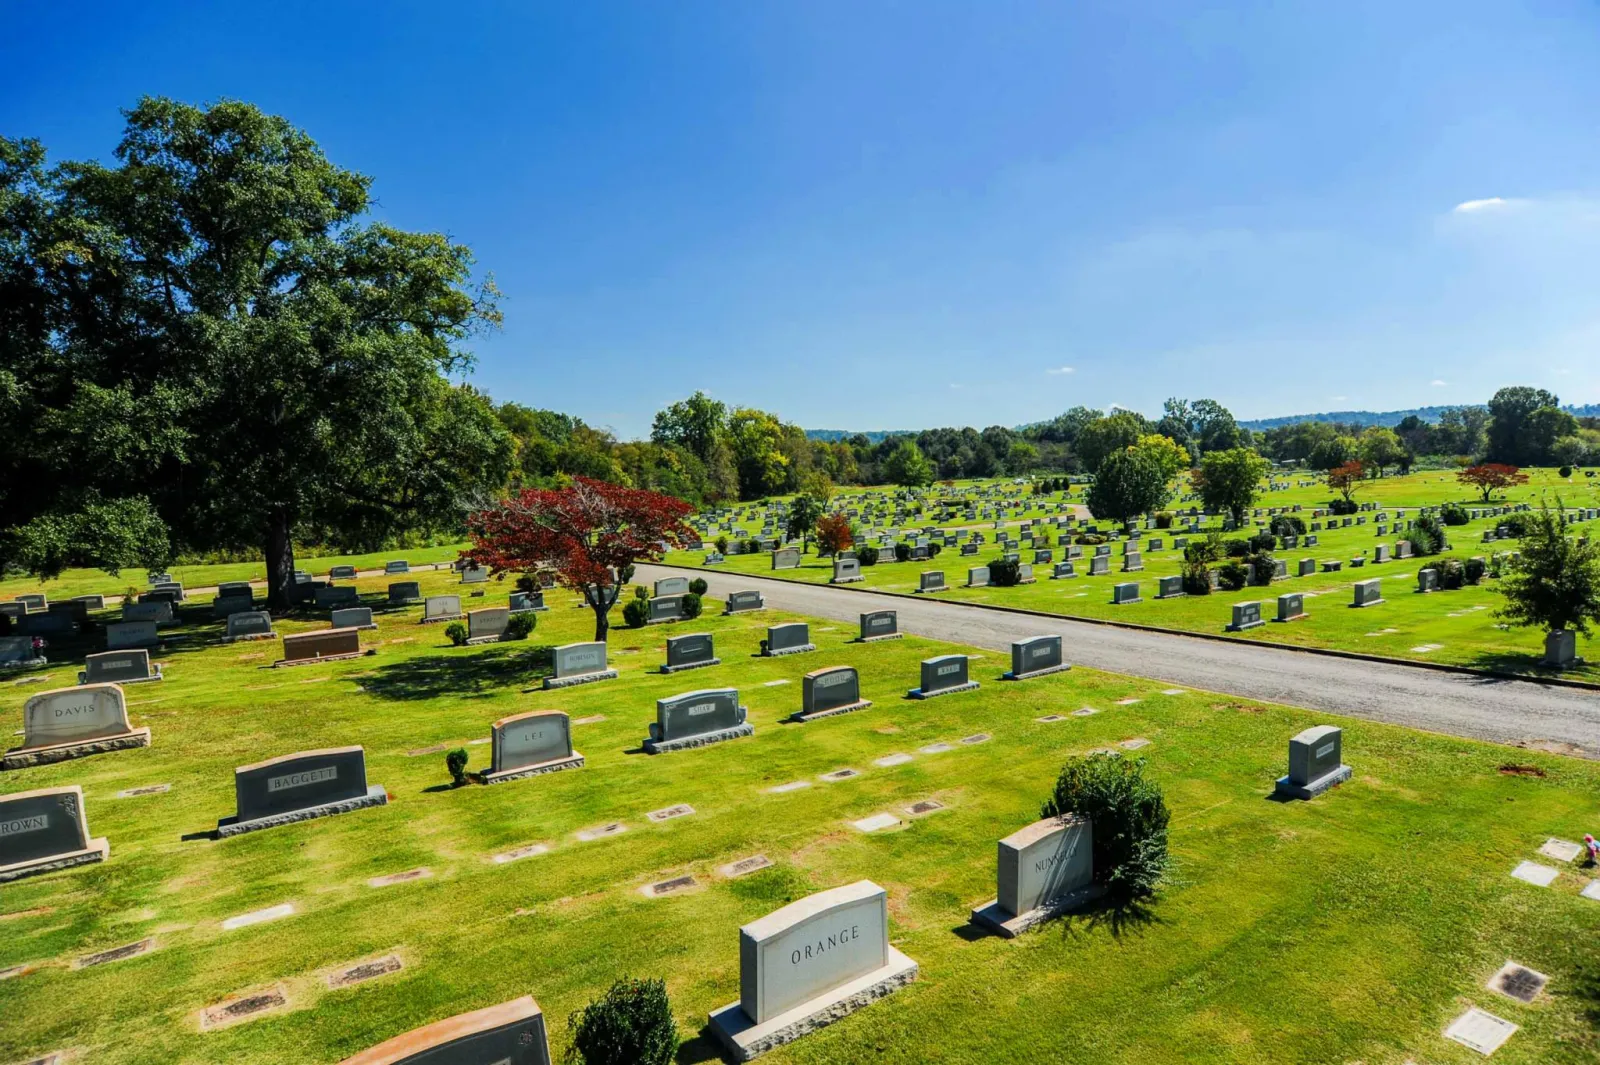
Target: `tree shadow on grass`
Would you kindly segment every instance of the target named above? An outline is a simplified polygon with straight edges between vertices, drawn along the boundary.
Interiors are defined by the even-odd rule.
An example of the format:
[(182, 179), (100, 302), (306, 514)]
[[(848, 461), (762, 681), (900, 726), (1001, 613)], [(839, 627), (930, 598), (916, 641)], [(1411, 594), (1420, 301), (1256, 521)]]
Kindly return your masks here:
[[(1542, 653), (1499, 651), (1480, 651), (1466, 664), (1472, 668), (1521, 675), (1537, 679), (1561, 679), (1566, 677), (1566, 672), (1542, 665), (1543, 658)], [(1588, 679), (1579, 676), (1566, 679)]]
[(369, 694), (397, 701), (425, 700), (447, 695), (464, 696), (488, 694), (501, 689), (526, 687), (553, 674), (553, 645), (536, 645), (517, 647), (501, 646), (474, 653), (450, 653), (411, 658), (380, 666), (362, 680), (362, 686)]
[(1124, 899), (1104, 896), (1062, 919), (1060, 923), (1062, 937), (1072, 937), (1081, 931), (1092, 932), (1105, 927), (1115, 939), (1128, 933), (1167, 923), (1155, 914), (1148, 899)]

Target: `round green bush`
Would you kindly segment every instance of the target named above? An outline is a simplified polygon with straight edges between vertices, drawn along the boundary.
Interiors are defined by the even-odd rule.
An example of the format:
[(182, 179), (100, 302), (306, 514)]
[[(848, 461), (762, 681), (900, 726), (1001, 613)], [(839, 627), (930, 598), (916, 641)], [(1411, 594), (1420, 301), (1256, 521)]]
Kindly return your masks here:
[(518, 612), (510, 616), (504, 631), (504, 640), (525, 640), (535, 630), (537, 623), (537, 614), (530, 612)]
[(990, 585), (1008, 587), (1017, 585), (1020, 580), (1020, 562), (1002, 557), (988, 564)]
[(1155, 516), (1155, 522), (1158, 529), (1166, 530), (1171, 528), (1175, 519), (1173, 514), (1168, 511), (1160, 511)]
[(463, 748), (457, 748), (446, 753), (446, 767), (452, 778), (452, 786), (457, 787), (463, 786), (468, 782), (465, 771), (469, 760), (468, 752)]
[(1251, 540), (1234, 538), (1227, 540), (1224, 544), (1224, 552), (1227, 558), (1242, 559), (1249, 555), (1252, 549)]
[(1464, 576), (1467, 583), (1476, 585), (1481, 583), (1486, 573), (1487, 568), (1485, 561), (1481, 558), (1474, 557), (1467, 560), (1465, 564)]
[(1256, 586), (1266, 586), (1271, 584), (1275, 578), (1276, 562), (1273, 555), (1267, 552), (1260, 552), (1246, 557), (1251, 569), (1246, 573), (1250, 583)]
[(1326, 509), (1333, 515), (1349, 515), (1357, 513), (1360, 505), (1354, 501), (1347, 501), (1341, 498), (1332, 500), (1327, 504)]
[(701, 614), (703, 609), (702, 596), (691, 591), (681, 597), (682, 613), (688, 619), (698, 618)]
[(689, 584), (689, 591), (696, 596), (704, 596), (708, 590), (708, 583), (702, 578), (697, 577), (691, 580)]
[(862, 567), (872, 566), (877, 564), (879, 560), (879, 549), (874, 546), (857, 546), (854, 551), (858, 561)]
[(526, 593), (531, 593), (538, 590), (539, 586), (536, 578), (530, 574), (523, 574), (518, 577), (515, 582), (515, 586), (518, 591)]
[(1278, 515), (1273, 518), (1269, 527), (1274, 536), (1301, 536), (1306, 535), (1307, 527), (1303, 519), (1295, 515)]
[(1440, 508), (1439, 517), (1446, 526), (1460, 526), (1468, 524), (1471, 519), (1467, 508), (1458, 504), (1447, 504)]
[(1170, 869), (1167, 832), (1170, 815), (1158, 785), (1144, 777), (1145, 761), (1112, 753), (1070, 758), (1063, 767), (1051, 795), (1042, 805), (1040, 819), (1074, 814), (1086, 816), (1092, 820), (1093, 878), (1106, 890), (1108, 901), (1116, 905), (1151, 896), (1158, 889)]
[(452, 622), (445, 628), (445, 636), (449, 638), (453, 645), (462, 646), (466, 644), (469, 637), (467, 626), (459, 622)]
[(943, 543), (936, 541), (930, 541), (929, 548), (930, 558), (935, 557), (943, 551)]
[(636, 598), (627, 602), (624, 606), (622, 613), (625, 625), (630, 628), (642, 628), (648, 623), (649, 615), (649, 606), (646, 600)]
[(1231, 591), (1237, 591), (1245, 587), (1248, 579), (1248, 573), (1243, 565), (1235, 561), (1228, 561), (1217, 570), (1219, 587), (1224, 590)]
[(727, 556), (729, 545), (729, 539), (725, 536), (719, 536), (715, 541), (714, 545), (718, 553)]
[(675, 1058), (680, 1040), (664, 981), (624, 978), (613, 984), (604, 995), (568, 1017), (568, 1027), (571, 1038), (571, 1059), (587, 1065), (669, 1065)]
[(1573, 468), (1569, 465), (1564, 465), (1559, 468), (1558, 473), (1563, 479), (1570, 478), (1573, 472)]
[(1446, 541), (1442, 525), (1438, 519), (1430, 515), (1425, 515), (1417, 518), (1408, 534), (1414, 554), (1421, 556), (1436, 555), (1443, 549)]

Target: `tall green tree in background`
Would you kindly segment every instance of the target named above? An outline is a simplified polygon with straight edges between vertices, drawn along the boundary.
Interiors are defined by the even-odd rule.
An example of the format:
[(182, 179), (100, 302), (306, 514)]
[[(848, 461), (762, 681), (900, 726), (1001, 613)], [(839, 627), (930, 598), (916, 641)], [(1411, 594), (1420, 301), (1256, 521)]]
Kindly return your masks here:
[(922, 487), (931, 484), (934, 479), (934, 470), (915, 442), (907, 438), (900, 441), (884, 462), (884, 477), (887, 482), (908, 487)]
[(1242, 527), (1260, 489), (1260, 482), (1270, 469), (1269, 462), (1249, 448), (1237, 448), (1205, 454), (1194, 476), (1194, 485), (1208, 509), (1228, 511), (1237, 526)]
[(1134, 446), (1145, 433), (1144, 419), (1132, 412), (1118, 410), (1106, 417), (1098, 419), (1083, 426), (1079, 432), (1075, 448), (1086, 469), (1092, 472), (1097, 471), (1106, 458), (1114, 453)]
[(1518, 466), (1530, 466), (1549, 461), (1549, 452), (1557, 438), (1577, 432), (1577, 420), (1559, 409), (1559, 397), (1546, 390), (1523, 386), (1501, 388), (1488, 403), (1487, 461)]
[[(371, 543), (398, 531), (452, 528), (507, 480), (514, 446), (485, 397), (448, 379), (472, 365), (462, 342), (500, 321), (492, 280), (474, 281), (471, 252), (440, 235), (412, 233), (362, 219), (370, 204), (370, 178), (333, 165), (305, 132), (248, 104), (228, 101), (202, 108), (148, 97), (129, 112), (113, 165), (73, 161), (6, 184), (29, 201), (19, 236), (6, 247), (6, 274), (31, 277), (34, 314), (51, 328), (31, 345), (31, 416), (21, 443), (35, 459), (34, 476), (49, 488), (14, 507), (15, 485), (4, 484), (0, 519), (15, 559), (40, 572), (54, 564), (36, 550), (36, 518), (69, 526), (99, 499), (145, 500), (175, 548), (197, 550), (258, 546), (266, 556), (269, 603), (288, 605), (296, 535), (306, 530), (348, 544)], [(67, 554), (74, 563), (115, 564), (81, 549)], [(116, 461), (97, 465), (93, 456), (110, 448)], [(28, 152), (7, 141), (6, 159)]]

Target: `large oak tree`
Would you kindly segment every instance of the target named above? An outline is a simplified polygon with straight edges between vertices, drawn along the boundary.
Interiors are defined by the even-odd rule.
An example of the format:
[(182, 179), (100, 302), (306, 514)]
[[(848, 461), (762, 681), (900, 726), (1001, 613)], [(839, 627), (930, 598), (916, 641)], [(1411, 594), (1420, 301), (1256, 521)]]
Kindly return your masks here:
[[(156, 562), (175, 550), (260, 548), (267, 562), (270, 603), (288, 604), (297, 535), (346, 544), (373, 544), (400, 530), (434, 531), (455, 526), (508, 474), (512, 443), (482, 396), (449, 380), (471, 364), (462, 342), (500, 320), (492, 281), (474, 279), (471, 251), (441, 235), (409, 232), (368, 220), (371, 179), (333, 164), (305, 132), (248, 104), (228, 101), (202, 108), (149, 97), (130, 111), (112, 165), (74, 161), (47, 168), (37, 143), (0, 141), (0, 401), (8, 460), (0, 472), (0, 557), (46, 574), (66, 564), (117, 566)], [(95, 508), (119, 517), (121, 537), (96, 534)]]

